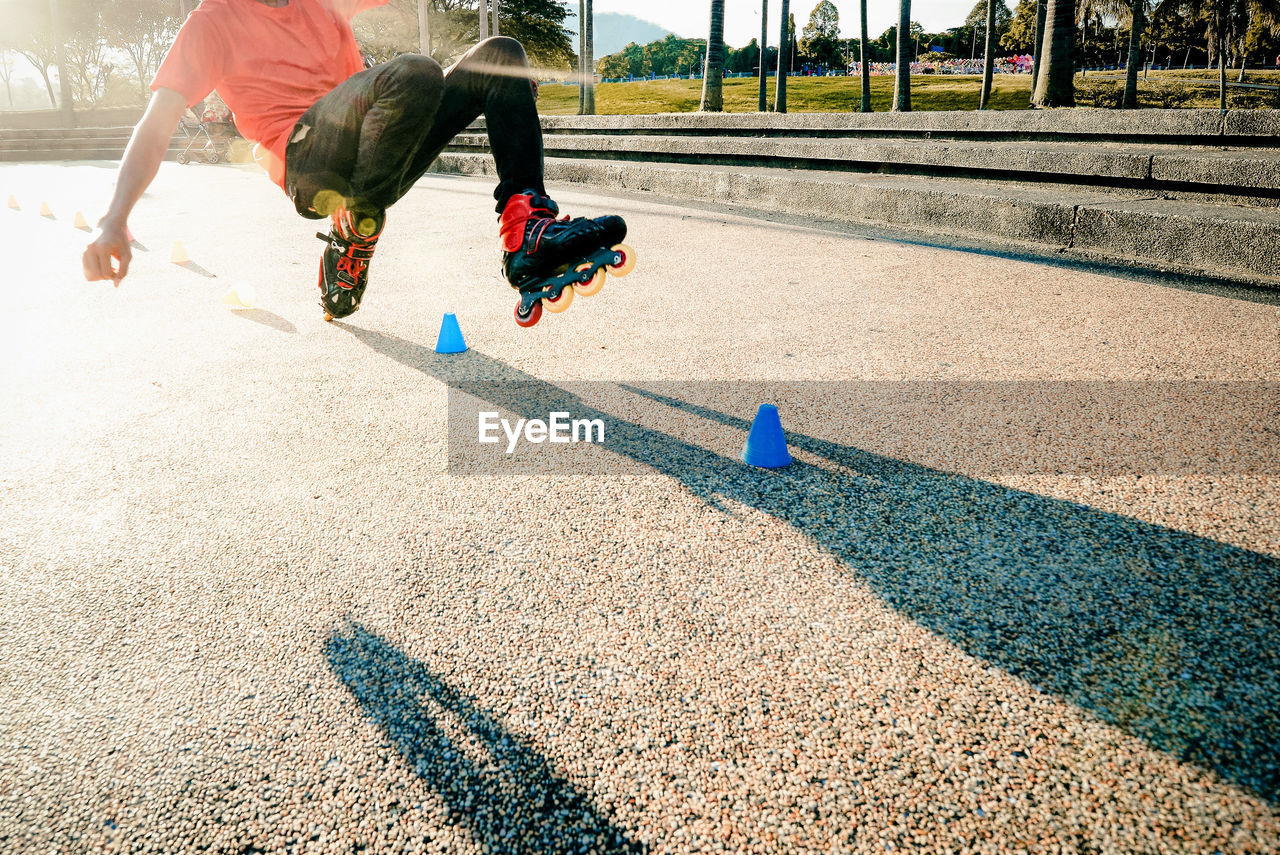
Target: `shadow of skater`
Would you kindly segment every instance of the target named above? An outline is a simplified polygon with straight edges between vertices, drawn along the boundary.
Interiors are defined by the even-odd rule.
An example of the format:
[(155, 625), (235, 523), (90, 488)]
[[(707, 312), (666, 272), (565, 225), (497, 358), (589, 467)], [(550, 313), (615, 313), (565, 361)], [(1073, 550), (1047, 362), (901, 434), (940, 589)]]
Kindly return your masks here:
[[(569, 411), (577, 418), (607, 418), (611, 428), (607, 449), (637, 461), (680, 483), (702, 500), (719, 507), (721, 496), (786, 522), (839, 560), (898, 612), (974, 655), (1170, 753), (1276, 802), (1280, 796), (1280, 562), (1274, 557), (1104, 511), (904, 462), (789, 432), (792, 445), (841, 464), (843, 472), (797, 462), (783, 470), (756, 470), (653, 429), (600, 412), (571, 393), (476, 351), (444, 358), (423, 346), (381, 333), (343, 326), (370, 348), (522, 418), (544, 418), (551, 409)], [(651, 394), (659, 401), (747, 430), (749, 421)]]
[[(386, 640), (355, 622), (332, 634), (325, 647), (330, 667), (377, 725), (382, 728), (411, 767), (448, 805), (450, 822), (466, 826), (487, 852), (527, 855), (567, 855), (588, 852), (613, 855), (647, 852), (647, 848), (632, 840), (599, 812), (585, 793), (555, 771), (547, 760), (521, 738), (508, 732), (496, 717)], [(472, 737), (484, 759), (477, 760), (449, 736), (450, 731)]]

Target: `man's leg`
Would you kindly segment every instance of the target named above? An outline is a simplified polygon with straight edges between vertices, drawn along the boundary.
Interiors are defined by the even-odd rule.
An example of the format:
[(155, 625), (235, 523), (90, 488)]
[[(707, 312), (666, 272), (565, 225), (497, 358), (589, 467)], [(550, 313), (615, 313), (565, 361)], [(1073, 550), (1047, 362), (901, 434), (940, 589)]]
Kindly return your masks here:
[(301, 215), (319, 218), (329, 215), (341, 204), (359, 216), (378, 218), (399, 196), (429, 127), (433, 124), (444, 91), (442, 70), (433, 59), (417, 55), (405, 55), (352, 76), (314, 104), (301, 118), (286, 152), (286, 187)]
[(544, 195), (542, 135), (536, 105), (536, 89), (524, 50), (518, 41), (505, 37), (493, 37), (474, 47), (444, 73), (443, 94), (433, 122), (404, 177), (401, 195), (409, 190), (456, 135), (482, 114), (486, 117), (487, 130), (499, 177), (499, 184), (494, 193), (499, 213), (511, 196), (530, 189)]
[(327, 318), (348, 316), (358, 309), (367, 283), (369, 264), (383, 226), (386, 209), (400, 197), (405, 177), (436, 114), (443, 91), (443, 74), (437, 62), (427, 57), (407, 55), (352, 76), (314, 104), (300, 119), (286, 152), (286, 187), (300, 215), (316, 219), (332, 215), (330, 234), (317, 233), (328, 244), (320, 262), (318, 284)]

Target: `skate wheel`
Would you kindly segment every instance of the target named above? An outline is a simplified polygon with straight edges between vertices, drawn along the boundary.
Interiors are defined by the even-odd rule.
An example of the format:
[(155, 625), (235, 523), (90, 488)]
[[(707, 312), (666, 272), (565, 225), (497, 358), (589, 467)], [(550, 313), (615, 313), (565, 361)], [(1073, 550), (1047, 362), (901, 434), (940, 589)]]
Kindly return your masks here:
[(541, 302), (547, 310), (553, 313), (559, 313), (568, 309), (573, 300), (575, 289), (573, 285), (566, 285), (562, 291), (558, 299), (554, 300), (547, 298), (543, 298)]
[(325, 322), (332, 322), (334, 319), (333, 315), (328, 312), (325, 312), (324, 319)]
[(517, 302), (514, 313), (516, 322), (518, 326), (525, 328), (531, 327), (538, 323), (542, 315), (542, 303), (540, 301), (533, 304), (527, 316), (522, 316), (520, 312), (521, 303)]
[(636, 255), (634, 249), (625, 244), (617, 244), (612, 249), (622, 256), (622, 260), (616, 265), (609, 265), (607, 270), (615, 276), (620, 277), (625, 276), (633, 270), (636, 264)]
[(574, 286), (575, 290), (582, 296), (591, 296), (599, 292), (604, 287), (606, 276), (604, 268), (599, 268), (593, 275), (591, 279), (584, 283), (578, 284)]

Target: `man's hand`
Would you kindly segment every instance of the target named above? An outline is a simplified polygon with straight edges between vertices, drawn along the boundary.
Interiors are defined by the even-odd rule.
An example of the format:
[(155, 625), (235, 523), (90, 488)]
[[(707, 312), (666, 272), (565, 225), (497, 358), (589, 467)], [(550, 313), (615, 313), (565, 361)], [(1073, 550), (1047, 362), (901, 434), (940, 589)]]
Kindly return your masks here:
[(124, 224), (104, 219), (99, 225), (99, 233), (95, 240), (87, 246), (82, 259), (85, 278), (89, 281), (112, 280), (118, 288), (120, 282), (127, 274), (132, 255), (127, 229)]
[(155, 175), (168, 149), (171, 137), (187, 104), (185, 97), (173, 90), (160, 88), (155, 93), (142, 119), (136, 127), (123, 157), (113, 197), (107, 213), (99, 223), (100, 234), (86, 248), (82, 260), (85, 277), (89, 281), (112, 280), (117, 285), (127, 275), (132, 254), (126, 224), (130, 212)]

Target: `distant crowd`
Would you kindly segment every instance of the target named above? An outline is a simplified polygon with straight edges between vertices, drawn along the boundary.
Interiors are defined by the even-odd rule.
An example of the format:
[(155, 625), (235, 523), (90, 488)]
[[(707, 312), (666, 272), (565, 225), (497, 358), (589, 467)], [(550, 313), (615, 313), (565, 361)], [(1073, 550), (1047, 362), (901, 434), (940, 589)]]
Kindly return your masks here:
[[(912, 62), (910, 68), (912, 74), (982, 75), (983, 71), (983, 59), (964, 59), (958, 58), (931, 62)], [(1029, 54), (995, 58), (993, 65), (994, 73), (1005, 74), (1031, 74), (1035, 58)], [(875, 62), (869, 64), (871, 75), (891, 75), (897, 72), (897, 62)], [(850, 74), (860, 74), (861, 69), (860, 63), (855, 62), (850, 65)]]

